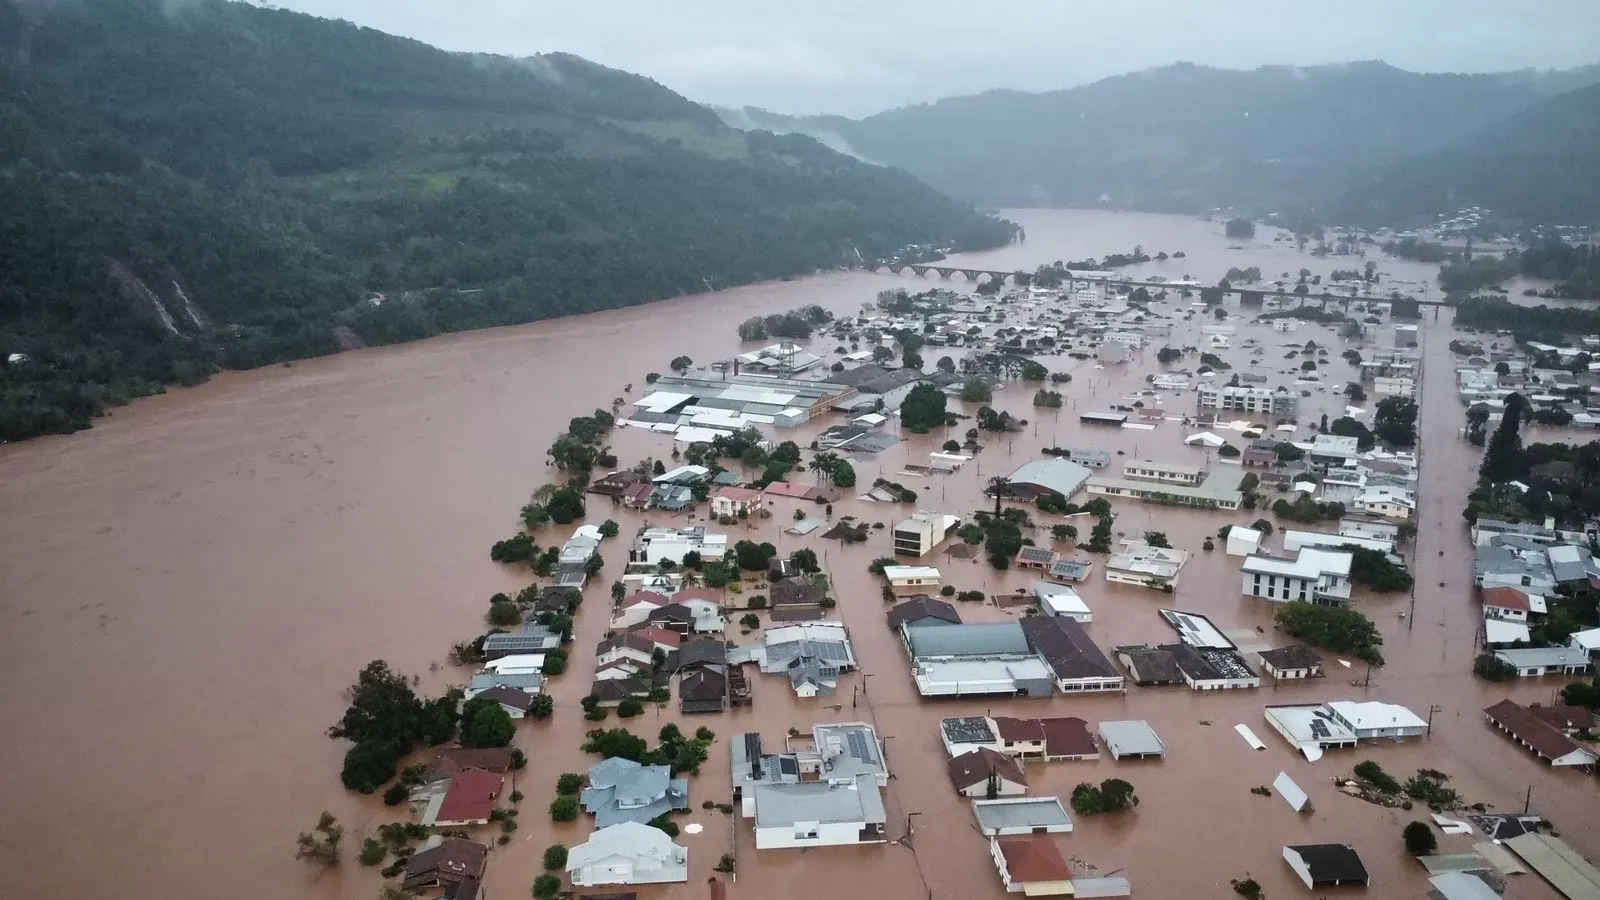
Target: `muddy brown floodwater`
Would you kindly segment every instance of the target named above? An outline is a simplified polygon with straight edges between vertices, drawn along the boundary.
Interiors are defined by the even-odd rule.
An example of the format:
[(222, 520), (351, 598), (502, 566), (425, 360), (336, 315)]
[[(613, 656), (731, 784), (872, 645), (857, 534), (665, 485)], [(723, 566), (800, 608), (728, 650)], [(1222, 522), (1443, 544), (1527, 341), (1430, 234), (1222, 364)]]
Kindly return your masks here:
[[(732, 354), (741, 318), (810, 303), (850, 312), (887, 287), (920, 287), (913, 278), (855, 273), (770, 284), (566, 320), (460, 335), (221, 377), (119, 410), (89, 432), (0, 448), (0, 769), (0, 831), (10, 896), (161, 898), (373, 897), (379, 878), (353, 863), (320, 874), (293, 860), (293, 837), (327, 808), (348, 826), (347, 848), (396, 812), (339, 788), (342, 745), (321, 733), (342, 709), (341, 691), (365, 662), (383, 657), (436, 691), (466, 675), (443, 664), (448, 643), (477, 634), (486, 598), (530, 579), (486, 560), (489, 543), (512, 533), (523, 498), (549, 475), (543, 451), (569, 417), (600, 407), (679, 353), (704, 361)], [(698, 898), (732, 835), (728, 819), (699, 805), (728, 799), (727, 737), (752, 729), (773, 738), (816, 721), (867, 719), (887, 738), (890, 845), (755, 853), (750, 831), (738, 828), (739, 897), (997, 898), (1004, 895), (966, 804), (949, 790), (935, 724), (941, 716), (981, 712), (1149, 719), (1170, 748), (1164, 762), (1031, 764), (1031, 793), (1068, 793), (1077, 782), (1122, 776), (1143, 801), (1133, 814), (1085, 819), (1059, 843), (1068, 858), (1131, 878), (1136, 897), (1231, 897), (1228, 880), (1250, 873), (1272, 897), (1307, 895), (1278, 855), (1282, 843), (1340, 841), (1355, 844), (1373, 875), (1372, 897), (1421, 897), (1426, 875), (1401, 849), (1400, 827), (1415, 817), (1338, 795), (1329, 779), (1367, 757), (1400, 774), (1425, 766), (1445, 770), (1468, 800), (1520, 811), (1526, 795), (1586, 856), (1600, 853), (1595, 779), (1551, 770), (1486, 727), (1478, 710), (1502, 697), (1549, 702), (1559, 680), (1487, 686), (1470, 677), (1478, 617), (1461, 508), (1479, 453), (1459, 438), (1447, 312), (1423, 318), (1421, 532), (1412, 553), (1419, 587), (1411, 619), (1406, 596), (1357, 596), (1384, 634), (1389, 665), (1355, 688), (1359, 669), (1293, 687), (1201, 695), (1182, 689), (1132, 689), (1125, 695), (931, 704), (918, 699), (866, 564), (889, 551), (886, 530), (853, 548), (783, 534), (790, 507), (750, 531), (788, 551), (808, 544), (823, 552), (866, 675), (849, 676), (836, 699), (796, 701), (784, 683), (757, 677), (754, 708), (690, 721), (719, 733), (709, 763), (691, 785), (691, 881), (641, 892), (648, 898)], [(1241, 249), (1229, 249), (1218, 224), (1176, 217), (1067, 211), (1017, 211), (1030, 240), (961, 262), (1006, 269), (1131, 249), (1186, 251), (1187, 258), (1132, 270), (1215, 282), (1229, 266), (1325, 273), (1349, 261), (1313, 259), (1263, 233)], [(608, 544), (608, 571), (587, 590), (570, 671), (554, 680), (555, 718), (518, 727), (532, 762), (517, 778), (527, 798), (515, 840), (491, 854), (489, 889), (497, 898), (524, 897), (548, 843), (582, 841), (587, 823), (552, 826), (544, 814), (558, 773), (584, 770), (578, 700), (585, 691), (624, 545)], [(1180, 461), (1202, 460), (1174, 421), (1150, 431), (1082, 431), (1075, 413), (1113, 404), (1154, 370), (1154, 345), (1132, 364), (1102, 370), (1060, 355), (1044, 361), (1073, 375), (1065, 407), (1005, 441), (992, 441), (961, 474), (919, 481), (927, 506), (960, 513), (984, 507), (981, 485), (1057, 442)], [(1196, 551), (1174, 597), (1092, 580), (1081, 589), (1096, 615), (1090, 631), (1100, 645), (1171, 640), (1155, 609), (1169, 605), (1209, 615), (1224, 629), (1272, 629), (1270, 605), (1238, 595), (1238, 560)], [(1314, 765), (1297, 756), (1261, 719), (1267, 702), (1370, 697), (1435, 711), (1430, 739), (1330, 754)], [(1119, 531), (1161, 530), (1189, 551), (1224, 524), (1257, 518), (1117, 503)], [(1233, 319), (1268, 347), (1261, 367), (1287, 366), (1276, 345), (1312, 339), (1333, 349), (1326, 390), (1303, 402), (1302, 423), (1340, 405), (1334, 393), (1348, 377), (1336, 333), (1312, 324), (1286, 335)], [(1004, 593), (1031, 575), (938, 557), (949, 584)], [(863, 483), (924, 458), (947, 437), (929, 434), (857, 465)], [(1317, 811), (1308, 818), (1248, 791), (1285, 770), (1309, 793)], [(664, 437), (622, 429), (612, 443), (625, 462), (670, 451)], [(890, 524), (906, 510), (848, 500), (835, 511)], [(1430, 281), (1433, 267), (1381, 258), (1386, 280)], [(1032, 386), (1002, 390), (994, 405), (1030, 419)], [(672, 520), (613, 511), (597, 501), (593, 518), (618, 517), (625, 536), (643, 522)], [(1513, 879), (1510, 898), (1554, 897), (1534, 875)], [(1199, 344), (1199, 318), (1175, 321), (1171, 343)], [(1232, 730), (1246, 722), (1269, 744), (1255, 753)], [(1001, 619), (1011, 611), (966, 606), (968, 620)], [(1192, 411), (1192, 394), (1165, 394), (1174, 415)], [(637, 720), (646, 733), (680, 717), (673, 711)], [(1468, 839), (1444, 837), (1443, 850), (1466, 849)], [(780, 435), (808, 443), (815, 427)]]

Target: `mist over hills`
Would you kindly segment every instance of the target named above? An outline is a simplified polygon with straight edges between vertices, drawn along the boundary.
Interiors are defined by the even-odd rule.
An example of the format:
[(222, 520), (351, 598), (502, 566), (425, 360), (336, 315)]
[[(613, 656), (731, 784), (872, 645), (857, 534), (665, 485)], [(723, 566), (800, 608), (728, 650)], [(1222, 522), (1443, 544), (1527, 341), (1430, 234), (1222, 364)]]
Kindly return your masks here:
[[(1486, 137), (1520, 129), (1519, 139), (1531, 146), (1558, 138), (1562, 115), (1582, 115), (1581, 90), (1600, 81), (1600, 65), (1559, 72), (1522, 71), (1477, 75), (1411, 73), (1376, 61), (1311, 67), (1268, 66), (1242, 72), (1183, 63), (1113, 77), (1065, 90), (1036, 93), (999, 90), (891, 110), (858, 120), (836, 117), (784, 117), (758, 110), (718, 111), (729, 122), (824, 136), (863, 158), (902, 168), (953, 196), (991, 206), (1105, 206), (1188, 213), (1217, 207), (1312, 212), (1325, 208), (1389, 215), (1352, 194), (1358, 187), (1404, 177), (1400, 164), (1440, 152), (1456, 172), (1435, 172), (1444, 182), (1492, 178), (1483, 184), (1483, 196), (1516, 196), (1522, 176), (1476, 156)], [(1531, 217), (1600, 214), (1600, 197), (1590, 196), (1573, 205), (1520, 204)], [(1533, 119), (1512, 119), (1538, 105), (1549, 112)], [(1430, 213), (1408, 203), (1390, 209)], [(1591, 150), (1588, 158), (1600, 163), (1600, 151)]]
[(83, 427), (106, 406), (177, 383), (194, 383), (220, 367), (248, 367), (373, 344), (619, 306), (816, 270), (854, 256), (887, 254), (915, 241), (988, 248), (1009, 241), (1013, 227), (939, 193), (902, 171), (863, 164), (803, 136), (740, 131), (657, 83), (561, 53), (521, 60), (450, 52), (347, 23), (223, 0), (76, 0), (60, 3), (0, 2), (0, 441)]

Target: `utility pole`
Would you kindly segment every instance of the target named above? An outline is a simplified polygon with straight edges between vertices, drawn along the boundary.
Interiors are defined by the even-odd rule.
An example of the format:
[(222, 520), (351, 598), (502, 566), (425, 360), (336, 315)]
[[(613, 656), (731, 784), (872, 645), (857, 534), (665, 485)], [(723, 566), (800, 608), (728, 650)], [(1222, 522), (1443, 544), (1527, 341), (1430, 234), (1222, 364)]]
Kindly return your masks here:
[(1524, 815), (1528, 814), (1531, 806), (1531, 795), (1532, 787), (1530, 783), (1525, 796), (1525, 801), (1523, 813)]
[(1432, 719), (1436, 712), (1442, 711), (1441, 707), (1435, 704), (1430, 704), (1428, 713), (1426, 737), (1431, 738)]

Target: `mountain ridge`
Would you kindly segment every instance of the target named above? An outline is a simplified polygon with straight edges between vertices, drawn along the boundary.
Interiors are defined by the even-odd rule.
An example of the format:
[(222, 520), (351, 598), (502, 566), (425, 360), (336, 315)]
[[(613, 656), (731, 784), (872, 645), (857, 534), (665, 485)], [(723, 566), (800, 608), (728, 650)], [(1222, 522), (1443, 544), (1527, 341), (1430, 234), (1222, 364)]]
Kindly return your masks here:
[(793, 118), (746, 109), (737, 117), (801, 132), (823, 128), (862, 158), (902, 167), (946, 193), (988, 206), (1110, 206), (1174, 212), (1196, 212), (1218, 207), (1241, 207), (1258, 212), (1288, 208), (1308, 209), (1335, 196), (1360, 179), (1415, 154), (1445, 148), (1564, 90), (1600, 81), (1600, 65), (1561, 72), (1522, 71), (1471, 75), (1412, 73), (1377, 60), (1304, 67), (1275, 65), (1240, 71), (1181, 62), (1048, 92), (996, 90), (888, 110), (857, 120), (829, 117)]
[(861, 164), (803, 136), (742, 132), (660, 84), (563, 53), (521, 59), (449, 52), (352, 24), (222, 0), (194, 0), (170, 12), (159, 0), (86, 0), (43, 6), (0, 0), (0, 272), (0, 441), (82, 428), (107, 407), (173, 383), (195, 383), (220, 368), (240, 368), (456, 331), (617, 307), (836, 266), (855, 254), (888, 255), (914, 242), (978, 249), (1009, 241), (1015, 227), (945, 197), (904, 172)]

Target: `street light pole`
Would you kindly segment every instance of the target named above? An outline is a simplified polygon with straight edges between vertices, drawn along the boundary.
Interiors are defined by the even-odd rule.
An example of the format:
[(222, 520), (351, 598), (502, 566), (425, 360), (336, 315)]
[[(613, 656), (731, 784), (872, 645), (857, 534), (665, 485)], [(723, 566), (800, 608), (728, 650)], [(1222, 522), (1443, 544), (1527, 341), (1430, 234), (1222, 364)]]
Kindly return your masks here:
[(1436, 712), (1442, 711), (1441, 707), (1435, 704), (1430, 704), (1428, 713), (1426, 737), (1431, 738), (1432, 719)]

